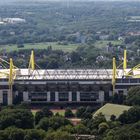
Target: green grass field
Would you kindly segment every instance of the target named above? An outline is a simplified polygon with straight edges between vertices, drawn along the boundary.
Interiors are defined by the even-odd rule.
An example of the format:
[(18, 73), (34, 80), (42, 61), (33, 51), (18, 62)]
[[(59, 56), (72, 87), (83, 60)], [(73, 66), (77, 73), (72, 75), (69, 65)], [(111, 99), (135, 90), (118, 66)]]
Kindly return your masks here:
[[(80, 46), (77, 44), (72, 44), (64, 45), (60, 45), (56, 42), (48, 42), (44, 43), (37, 43), (33, 44), (33, 43), (28, 44), (24, 44), (24, 48), (18, 48), (16, 44), (14, 45), (0, 45), (0, 51), (5, 50), (8, 52), (13, 51), (15, 51), (27, 49), (47, 49), (49, 45), (50, 46), (51, 45), (53, 50), (63, 50), (65, 52), (71, 52), (77, 49)], [(94, 45), (96, 46), (94, 47), (101, 48), (107, 47), (105, 46), (110, 42), (114, 45), (121, 45), (122, 43), (122, 41), (117, 41), (117, 40), (115, 41), (97, 41)]]
[(53, 50), (63, 50), (65, 52), (71, 52), (77, 49), (78, 45), (79, 44), (72, 44), (64, 45), (60, 45), (56, 42), (50, 42), (48, 43), (47, 41), (46, 43), (42, 43), (28, 44), (24, 44), (24, 48), (17, 48), (17, 45), (1, 45), (0, 47), (0, 51), (2, 50), (6, 50), (8, 52), (17, 50), (30, 49), (47, 49), (49, 45), (50, 46), (51, 45)]
[(105, 46), (110, 42), (114, 45), (121, 45), (122, 43), (122, 41), (115, 40), (117, 41), (97, 41), (94, 45), (96, 46), (94, 47), (101, 48), (107, 47)]
[[(59, 110), (61, 109), (56, 110), (58, 109), (53, 109), (51, 110), (55, 116), (56, 113), (59, 113), (59, 115), (64, 116), (65, 112), (65, 110), (63, 109)], [(35, 117), (36, 112), (40, 110), (31, 110), (32, 113)], [(76, 110), (72, 110), (72, 111), (75, 115), (76, 111)]]
[(97, 110), (93, 116), (94, 117), (100, 113), (103, 113), (101, 114), (105, 115), (106, 119), (109, 120), (112, 114), (113, 115), (114, 115), (118, 118), (126, 109), (126, 111), (130, 109), (131, 107), (132, 106), (120, 105), (107, 103), (107, 104), (102, 107), (98, 110)]

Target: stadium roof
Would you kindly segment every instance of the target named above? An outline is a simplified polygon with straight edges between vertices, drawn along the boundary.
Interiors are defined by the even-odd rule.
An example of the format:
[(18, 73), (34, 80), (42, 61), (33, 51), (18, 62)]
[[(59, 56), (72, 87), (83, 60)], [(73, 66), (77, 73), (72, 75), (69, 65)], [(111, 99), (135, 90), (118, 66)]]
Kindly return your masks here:
[[(50, 69), (46, 70), (42, 69), (35, 70), (23, 69), (15, 69), (13, 73), (15, 74), (15, 79), (51, 79), (49, 80), (54, 79), (111, 79), (112, 75), (112, 70), (110, 69), (107, 70), (103, 69)], [(9, 73), (9, 69), (0, 69), (0, 78), (4, 79), (7, 78), (8, 78)]]
[[(64, 80), (71, 79), (69, 80), (74, 79), (86, 80), (89, 79), (89, 80), (96, 79), (103, 80), (110, 79), (111, 81), (112, 77), (112, 69), (50, 69), (46, 70), (42, 69), (35, 70), (27, 69), (13, 69), (13, 75), (14, 79), (20, 80), (21, 79), (45, 79), (52, 80), (56, 79), (60, 80), (62, 79)], [(1, 79), (5, 79), (9, 78), (9, 69), (0, 69), (0, 77)], [(124, 74), (123, 70), (121, 69), (117, 70), (117, 78), (122, 78)], [(140, 71), (138, 70), (133, 71), (133, 72), (135, 76), (136, 75), (140, 74)], [(126, 72), (127, 72), (131, 69), (127, 69)]]

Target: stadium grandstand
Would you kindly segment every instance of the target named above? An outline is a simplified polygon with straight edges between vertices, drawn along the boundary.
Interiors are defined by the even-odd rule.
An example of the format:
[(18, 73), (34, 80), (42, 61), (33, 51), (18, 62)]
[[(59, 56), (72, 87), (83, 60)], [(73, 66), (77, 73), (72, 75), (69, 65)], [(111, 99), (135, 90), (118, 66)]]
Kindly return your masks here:
[[(10, 63), (0, 58), (0, 62), (3, 67), (0, 71), (0, 104), (7, 105), (11, 105), (18, 102), (28, 102), (32, 104), (46, 104), (59, 107), (74, 106), (88, 105), (101, 104), (108, 100), (110, 96), (116, 93), (118, 94), (122, 94), (126, 95), (128, 90), (130, 87), (140, 85), (140, 76), (139, 65), (138, 65), (131, 69), (127, 69), (127, 53), (125, 49), (124, 54), (124, 59), (122, 63), (118, 68), (116, 65), (116, 61), (113, 57), (113, 68), (111, 69), (52, 69), (41, 69), (35, 62), (35, 56), (33, 50), (30, 57), (29, 66), (27, 69), (17, 68), (13, 63), (12, 57), (10, 59)], [(5, 62), (9, 67), (8, 70), (4, 65)], [(121, 65), (124, 67), (120, 70)]]

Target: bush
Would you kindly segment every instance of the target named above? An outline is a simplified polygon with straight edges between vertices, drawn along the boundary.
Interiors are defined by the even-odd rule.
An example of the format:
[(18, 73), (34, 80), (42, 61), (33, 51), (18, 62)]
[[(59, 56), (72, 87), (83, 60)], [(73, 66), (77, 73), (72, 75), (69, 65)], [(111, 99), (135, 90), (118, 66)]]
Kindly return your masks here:
[(89, 128), (88, 128), (83, 124), (79, 124), (74, 127), (74, 132), (77, 134), (89, 134), (90, 131)]
[(78, 108), (77, 113), (76, 111), (76, 115), (78, 118), (91, 119), (92, 117), (92, 112), (93, 112), (92, 108), (88, 106), (89, 107), (82, 107)]
[(25, 130), (13, 127), (11, 127), (1, 131), (0, 132), (0, 140), (42, 140), (44, 139), (46, 135), (45, 131), (41, 130), (31, 129)]
[(121, 123), (126, 124), (134, 123), (139, 121), (140, 119), (140, 107), (135, 107), (131, 108), (127, 111), (125, 111), (120, 115), (118, 119)]
[(125, 125), (121, 127), (119, 127), (112, 129), (109, 131), (108, 131), (106, 135), (103, 139), (104, 140), (139, 140), (140, 138), (140, 128), (139, 130), (140, 126), (140, 122), (137, 122), (137, 123), (130, 125)]
[(41, 119), (37, 127), (37, 128), (42, 129), (46, 131), (50, 130), (48, 129), (50, 128), (54, 130), (56, 130), (60, 128), (61, 127), (68, 125), (72, 125), (70, 121), (61, 116), (54, 116), (50, 118), (45, 118)]
[(0, 131), (0, 140), (24, 140), (25, 133), (24, 130), (12, 127), (10, 128), (8, 128), (4, 130)]
[(126, 104), (131, 105), (140, 105), (140, 87), (134, 87), (130, 88), (130, 90), (128, 91), (128, 95), (126, 97)]
[(70, 118), (74, 117), (74, 115), (70, 108), (67, 108), (65, 112), (65, 117)]
[(35, 119), (35, 124), (38, 124), (40, 120), (44, 117), (52, 117), (53, 116), (53, 112), (52, 112), (46, 107), (44, 108), (40, 111), (36, 112)]
[(105, 122), (103, 122), (99, 124), (98, 129), (98, 133), (102, 134), (103, 133), (108, 129), (109, 129), (109, 125)]
[(54, 132), (50, 133), (51, 132), (47, 133), (47, 134), (45, 139), (43, 140), (76, 140), (71, 136), (70, 135), (70, 134), (64, 131), (58, 131)]
[(0, 114), (0, 129), (4, 129), (10, 126), (14, 126), (20, 128), (27, 129), (25, 128), (29, 129), (27, 128), (33, 128), (34, 124), (34, 118), (32, 114), (29, 110), (23, 109), (5, 109), (1, 111)]
[(24, 44), (17, 44), (17, 48), (24, 48)]
[(81, 107), (77, 109), (76, 116), (79, 118), (81, 118), (83, 114), (86, 110), (86, 108), (85, 107)]
[(46, 135), (45, 131), (41, 130), (33, 129), (28, 130), (24, 131), (26, 132), (25, 138), (23, 139), (28, 140), (40, 140), (44, 139)]

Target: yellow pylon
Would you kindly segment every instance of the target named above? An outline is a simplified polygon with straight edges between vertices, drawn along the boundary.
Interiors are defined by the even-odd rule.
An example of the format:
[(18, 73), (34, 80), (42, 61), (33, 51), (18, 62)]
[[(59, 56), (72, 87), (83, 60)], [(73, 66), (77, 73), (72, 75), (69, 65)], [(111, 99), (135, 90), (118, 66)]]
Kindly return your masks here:
[(113, 67), (112, 80), (113, 92), (113, 96), (115, 92), (116, 77), (116, 60), (114, 56), (113, 58)]
[(13, 70), (14, 66), (13, 65), (13, 61), (11, 57), (10, 59), (10, 63), (9, 76), (9, 85), (10, 87), (13, 83)]
[(34, 51), (32, 49), (31, 53), (29, 65), (29, 69), (32, 68), (30, 69), (35, 70), (35, 60)]
[(124, 50), (124, 54), (123, 67), (124, 75), (126, 73), (127, 65), (127, 50)]

